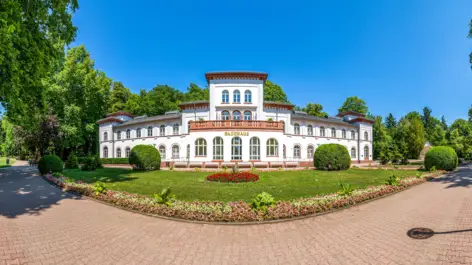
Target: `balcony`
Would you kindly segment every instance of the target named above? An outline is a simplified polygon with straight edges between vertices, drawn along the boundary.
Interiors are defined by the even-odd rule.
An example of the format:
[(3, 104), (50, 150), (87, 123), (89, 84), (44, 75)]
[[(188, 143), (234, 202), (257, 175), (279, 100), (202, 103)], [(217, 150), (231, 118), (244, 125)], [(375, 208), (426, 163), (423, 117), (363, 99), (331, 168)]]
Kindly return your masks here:
[(199, 131), (222, 130), (249, 130), (272, 131), (278, 131), (283, 132), (284, 128), (284, 125), (282, 121), (278, 122), (274, 121), (267, 121), (245, 120), (216, 120), (212, 121), (190, 121), (190, 131)]

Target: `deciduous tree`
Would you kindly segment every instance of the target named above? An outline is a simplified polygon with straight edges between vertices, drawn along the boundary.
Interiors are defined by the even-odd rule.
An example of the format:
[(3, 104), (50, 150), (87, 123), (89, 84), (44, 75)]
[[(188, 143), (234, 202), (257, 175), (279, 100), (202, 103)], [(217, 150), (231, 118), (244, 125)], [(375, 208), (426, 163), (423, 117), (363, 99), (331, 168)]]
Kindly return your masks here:
[(343, 104), (338, 110), (340, 112), (349, 111), (353, 111), (358, 112), (363, 114), (367, 114), (368, 110), (368, 108), (365, 101), (360, 98), (356, 96), (350, 96), (352, 97), (348, 97)]
[(287, 103), (289, 102), (287, 96), (283, 90), (282, 87), (268, 80), (267, 80), (264, 85), (264, 101), (268, 101), (281, 102)]

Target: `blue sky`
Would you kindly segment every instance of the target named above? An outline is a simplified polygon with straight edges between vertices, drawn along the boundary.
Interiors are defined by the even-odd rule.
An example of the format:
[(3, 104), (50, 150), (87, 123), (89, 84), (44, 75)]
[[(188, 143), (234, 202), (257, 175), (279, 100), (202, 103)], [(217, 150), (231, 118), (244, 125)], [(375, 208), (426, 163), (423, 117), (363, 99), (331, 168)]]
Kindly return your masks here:
[(281, 85), (292, 103), (302, 106), (309, 102), (321, 103), (330, 115), (334, 115), (346, 97), (355, 95), (364, 98), (373, 114), (385, 116), (391, 111), (397, 118), (413, 110), (421, 111), (424, 106), (430, 106), (435, 116), (445, 115), (449, 123), (458, 118), (465, 118), (472, 101), (472, 73), (467, 57), (472, 49), (472, 39), (467, 39), (468, 24), (472, 16), (472, 1), (461, 0), (447, 1), (417, 0), (313, 1), (261, 1), (249, 0), (227, 1), (142, 1), (80, 0), (80, 8), (74, 15), (74, 22), (78, 29), (76, 40), (72, 45), (84, 44), (100, 69), (113, 79), (121, 81), (135, 92), (142, 88), (148, 90), (157, 84), (167, 84), (184, 91), (191, 81), (205, 87), (204, 73), (210, 71), (247, 70), (268, 72), (270, 80)]

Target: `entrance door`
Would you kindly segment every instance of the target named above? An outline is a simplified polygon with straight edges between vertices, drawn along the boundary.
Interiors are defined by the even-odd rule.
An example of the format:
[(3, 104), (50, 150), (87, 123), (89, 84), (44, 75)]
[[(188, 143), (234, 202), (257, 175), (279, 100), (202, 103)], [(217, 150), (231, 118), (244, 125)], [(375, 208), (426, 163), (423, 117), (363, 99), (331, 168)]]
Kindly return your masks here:
[(369, 148), (370, 147), (366, 146), (364, 148), (364, 160), (369, 160)]

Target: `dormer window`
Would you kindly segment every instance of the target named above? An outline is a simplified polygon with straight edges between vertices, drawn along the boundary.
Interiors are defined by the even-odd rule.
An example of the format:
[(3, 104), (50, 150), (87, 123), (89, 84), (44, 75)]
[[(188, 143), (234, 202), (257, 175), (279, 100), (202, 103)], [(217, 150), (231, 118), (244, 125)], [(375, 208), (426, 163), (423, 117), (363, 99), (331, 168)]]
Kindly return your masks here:
[(222, 103), (229, 103), (229, 92), (226, 90), (225, 89), (222, 93)]
[(240, 103), (241, 99), (240, 95), (240, 91), (239, 90), (235, 90), (233, 94), (233, 103)]
[(252, 103), (252, 94), (250, 90), (246, 90), (245, 93), (245, 99), (244, 97), (245, 103)]

